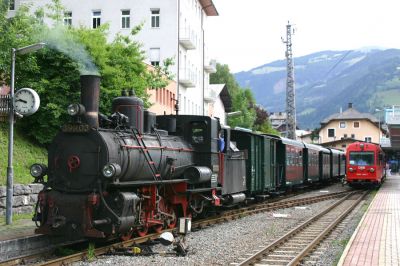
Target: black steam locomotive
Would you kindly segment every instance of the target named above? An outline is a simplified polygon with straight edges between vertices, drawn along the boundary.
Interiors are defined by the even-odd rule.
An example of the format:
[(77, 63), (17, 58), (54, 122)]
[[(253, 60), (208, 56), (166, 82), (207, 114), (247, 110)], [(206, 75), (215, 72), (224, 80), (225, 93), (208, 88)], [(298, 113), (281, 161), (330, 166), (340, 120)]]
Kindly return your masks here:
[[(205, 116), (175, 115), (156, 116), (144, 109), (143, 102), (132, 93), (113, 99), (111, 116), (98, 113), (100, 76), (81, 76), (81, 103), (68, 106), (71, 122), (64, 125), (51, 144), (48, 154), (48, 167), (35, 163), (31, 168), (31, 173), (37, 181), (45, 184), (45, 188), (40, 192), (34, 220), (38, 223), (37, 233), (62, 235), (78, 237), (111, 238), (117, 236), (127, 239), (135, 233), (142, 236), (153, 230), (158, 232), (165, 228), (175, 227), (178, 217), (187, 217), (201, 215), (220, 207), (231, 206), (251, 200), (261, 199), (294, 186), (329, 180), (343, 175), (341, 153), (273, 136), (261, 135), (244, 130), (233, 130), (221, 127), (217, 119)], [(328, 180), (325, 174), (326, 166), (330, 168)], [(308, 172), (313, 174), (312, 178), (307, 177)], [(308, 158), (314, 158), (309, 165)], [(329, 160), (323, 159), (328, 153)], [(49, 178), (44, 182), (45, 174)]]

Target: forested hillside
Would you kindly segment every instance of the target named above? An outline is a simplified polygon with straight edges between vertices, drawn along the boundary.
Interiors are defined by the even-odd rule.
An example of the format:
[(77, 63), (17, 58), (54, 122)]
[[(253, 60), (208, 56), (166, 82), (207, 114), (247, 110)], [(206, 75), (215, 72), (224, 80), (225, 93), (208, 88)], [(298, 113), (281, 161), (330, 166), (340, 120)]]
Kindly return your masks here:
[[(294, 57), (295, 69), (297, 121), (301, 128), (311, 128), (318, 127), (321, 120), (333, 113), (339, 112), (340, 108), (345, 109), (348, 102), (353, 102), (355, 108), (362, 112), (369, 112), (373, 113), (376, 108), (400, 103), (400, 50), (393, 49), (385, 50), (362, 50), (340, 51), (325, 51), (297, 58)], [(258, 67), (246, 72), (235, 73), (235, 76), (241, 86), (249, 87), (253, 92), (258, 103), (264, 106), (269, 112), (285, 110), (286, 68), (286, 60), (280, 60)]]

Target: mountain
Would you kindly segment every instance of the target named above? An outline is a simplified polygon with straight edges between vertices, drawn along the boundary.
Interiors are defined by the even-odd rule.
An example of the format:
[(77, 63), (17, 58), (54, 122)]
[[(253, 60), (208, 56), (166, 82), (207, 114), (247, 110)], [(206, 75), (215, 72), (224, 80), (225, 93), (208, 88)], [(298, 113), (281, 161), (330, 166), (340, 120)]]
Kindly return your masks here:
[[(400, 103), (400, 50), (396, 49), (381, 50), (377, 49), (362, 49), (358, 50), (338, 51), (323, 51), (300, 57), (294, 58), (297, 124), (301, 128), (313, 128), (318, 127), (321, 120), (334, 113), (339, 112), (341, 108), (346, 109), (348, 103), (352, 102), (354, 107), (361, 112), (368, 112), (373, 113), (376, 108)], [(285, 111), (286, 105), (285, 101), (286, 93), (286, 60), (279, 60), (255, 68), (248, 71), (236, 73), (235, 78), (241, 86), (250, 88), (253, 92), (257, 102), (271, 112)]]

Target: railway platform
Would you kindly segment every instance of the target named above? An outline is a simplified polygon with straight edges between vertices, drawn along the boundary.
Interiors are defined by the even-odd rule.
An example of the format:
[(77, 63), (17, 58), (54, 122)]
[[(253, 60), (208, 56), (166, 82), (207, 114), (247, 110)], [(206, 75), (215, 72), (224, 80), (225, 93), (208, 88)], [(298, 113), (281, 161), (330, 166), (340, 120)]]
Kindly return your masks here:
[(1, 217), (3, 221), (0, 222), (0, 242), (4, 241), (21, 237), (30, 236), (35, 235), (34, 231), (36, 227), (33, 221), (29, 218), (24, 219), (14, 220), (12, 225), (5, 225), (5, 219), (3, 215), (2, 217)]
[(50, 250), (61, 243), (66, 243), (65, 239), (61, 237), (51, 237), (43, 235), (38, 235), (34, 233), (36, 227), (34, 223), (31, 218), (21, 219), (15, 219), (11, 225), (5, 225), (5, 220), (3, 216), (3, 221), (0, 222), (0, 264), (7, 260), (11, 258), (16, 258), (23, 256), (34, 254), (40, 251)]
[(338, 265), (349, 266), (366, 265), (400, 265), (400, 175), (392, 175), (387, 177), (386, 181), (382, 185), (375, 196), (346, 247), (340, 259)]

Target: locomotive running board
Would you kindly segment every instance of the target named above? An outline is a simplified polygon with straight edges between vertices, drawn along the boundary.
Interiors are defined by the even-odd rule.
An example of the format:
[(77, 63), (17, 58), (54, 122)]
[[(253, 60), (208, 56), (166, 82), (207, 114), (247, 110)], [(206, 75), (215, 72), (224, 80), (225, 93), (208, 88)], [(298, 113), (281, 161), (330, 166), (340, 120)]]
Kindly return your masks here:
[(116, 183), (110, 183), (109, 186), (116, 187), (123, 187), (138, 186), (149, 185), (168, 184), (172, 184), (186, 182), (189, 180), (187, 179), (173, 179), (169, 180), (161, 180), (153, 181), (155, 180), (141, 181), (135, 181)]
[(214, 189), (217, 189), (215, 190), (219, 191), (223, 189), (221, 187), (217, 187), (213, 188), (209, 187), (211, 188), (207, 188), (191, 189), (187, 189), (187, 192), (190, 193), (194, 193), (203, 192), (210, 191)]

